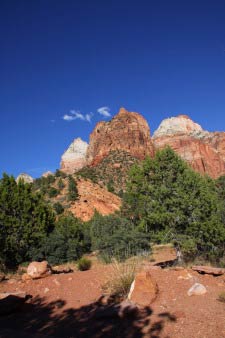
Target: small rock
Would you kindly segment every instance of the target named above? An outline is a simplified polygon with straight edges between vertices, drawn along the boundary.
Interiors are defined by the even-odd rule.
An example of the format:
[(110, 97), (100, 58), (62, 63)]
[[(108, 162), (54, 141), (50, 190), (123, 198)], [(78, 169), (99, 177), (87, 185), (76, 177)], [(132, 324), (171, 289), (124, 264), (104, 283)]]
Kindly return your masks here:
[(57, 274), (61, 274), (61, 273), (65, 274), (68, 273), (72, 273), (73, 271), (74, 270), (69, 267), (57, 266), (56, 266), (52, 268), (52, 273)]
[(7, 283), (10, 284), (14, 284), (18, 281), (16, 279), (12, 278), (8, 280)]
[(58, 286), (60, 286), (61, 285), (59, 281), (55, 278), (54, 280), (53, 278), (53, 282)]
[(182, 270), (181, 269), (180, 274), (178, 277), (179, 281), (180, 279), (187, 280), (188, 280), (192, 278), (193, 277), (190, 273), (189, 274), (187, 270)]
[(204, 285), (203, 285), (199, 283), (195, 283), (188, 291), (188, 293), (187, 291), (188, 296), (197, 295), (202, 295), (206, 293), (207, 291)]
[(216, 268), (209, 266), (192, 266), (192, 270), (196, 271), (203, 274), (208, 274), (212, 275), (217, 276), (225, 274), (225, 269), (221, 268)]
[(21, 278), (22, 278), (22, 281), (27, 281), (33, 279), (26, 273), (24, 273)]
[(48, 293), (50, 291), (49, 288), (45, 288), (44, 291), (44, 293)]
[(27, 269), (27, 275), (33, 279), (41, 278), (49, 276), (52, 273), (51, 268), (47, 261), (43, 261), (41, 262), (34, 262), (30, 263)]

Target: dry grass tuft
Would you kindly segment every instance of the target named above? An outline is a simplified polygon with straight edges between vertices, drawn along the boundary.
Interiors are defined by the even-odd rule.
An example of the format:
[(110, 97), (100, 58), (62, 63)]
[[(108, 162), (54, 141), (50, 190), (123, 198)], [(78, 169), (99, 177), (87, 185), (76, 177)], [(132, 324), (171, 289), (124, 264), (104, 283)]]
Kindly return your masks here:
[(218, 301), (225, 303), (225, 291), (221, 292), (218, 296)]
[(103, 285), (103, 290), (106, 294), (111, 296), (115, 298), (116, 299), (122, 299), (126, 297), (127, 297), (128, 293), (129, 293), (130, 287), (134, 279), (136, 274), (140, 269), (142, 264), (142, 260), (139, 260), (141, 259), (137, 257), (133, 257), (131, 258), (125, 262), (121, 263), (116, 260), (117, 259), (112, 259), (111, 270), (109, 274), (108, 281), (108, 282)]

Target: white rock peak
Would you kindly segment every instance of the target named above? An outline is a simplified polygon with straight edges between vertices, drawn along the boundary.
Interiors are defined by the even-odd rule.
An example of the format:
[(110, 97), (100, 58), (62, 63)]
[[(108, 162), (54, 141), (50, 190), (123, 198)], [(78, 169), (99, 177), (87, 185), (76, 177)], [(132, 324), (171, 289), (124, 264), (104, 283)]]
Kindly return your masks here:
[(153, 137), (155, 138), (167, 135), (182, 134), (195, 134), (195, 136), (199, 136), (200, 137), (201, 135), (206, 133), (206, 131), (204, 131), (200, 125), (192, 121), (188, 116), (184, 115), (178, 115), (180, 116), (168, 118), (162, 121), (159, 127), (154, 133)]
[(16, 181), (18, 184), (19, 180), (22, 180), (26, 183), (32, 183), (34, 181), (33, 176), (32, 178), (29, 174), (25, 173), (22, 173), (17, 176)]
[(68, 160), (73, 160), (83, 158), (85, 158), (88, 146), (88, 143), (84, 141), (80, 138), (76, 138), (70, 145), (68, 149), (66, 150), (62, 156), (62, 159), (63, 161)]

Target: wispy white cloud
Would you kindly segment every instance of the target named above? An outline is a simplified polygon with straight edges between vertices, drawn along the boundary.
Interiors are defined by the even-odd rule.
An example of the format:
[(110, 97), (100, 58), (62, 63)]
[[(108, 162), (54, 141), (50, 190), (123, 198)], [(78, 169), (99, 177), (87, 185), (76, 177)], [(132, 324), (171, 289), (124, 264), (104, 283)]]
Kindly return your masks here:
[(82, 114), (80, 111), (70, 110), (69, 114), (65, 114), (62, 118), (63, 118), (63, 120), (67, 121), (71, 121), (79, 119), (80, 120), (85, 121), (90, 123), (93, 115), (92, 113), (86, 114)]
[(87, 122), (91, 122), (92, 116), (93, 118), (93, 113), (92, 112), (90, 113), (85, 115), (85, 118)]
[(111, 116), (110, 109), (109, 107), (105, 106), (103, 107), (101, 107), (97, 109), (97, 112), (101, 115), (107, 118)]

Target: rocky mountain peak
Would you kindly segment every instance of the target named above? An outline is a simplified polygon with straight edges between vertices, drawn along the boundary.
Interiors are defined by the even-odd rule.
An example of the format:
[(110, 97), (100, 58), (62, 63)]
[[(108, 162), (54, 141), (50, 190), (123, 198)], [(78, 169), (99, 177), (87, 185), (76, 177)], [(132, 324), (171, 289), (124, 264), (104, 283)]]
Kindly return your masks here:
[(185, 134), (189, 135), (193, 133), (198, 134), (203, 132), (204, 134), (204, 131), (200, 125), (194, 122), (186, 115), (178, 115), (177, 117), (173, 117), (165, 119), (162, 121), (159, 127), (155, 132), (153, 136), (154, 138), (178, 134)]
[(118, 114), (116, 115), (120, 115), (130, 113), (125, 109), (127, 108), (121, 107), (119, 110)]
[(120, 108), (118, 114), (113, 117), (111, 121), (98, 123), (90, 136), (90, 143), (87, 152), (87, 159), (89, 164), (96, 165), (112, 151), (117, 150), (122, 150), (127, 152), (137, 159), (144, 159), (148, 155), (153, 156), (154, 150), (150, 134), (150, 130), (147, 121), (139, 113), (133, 112), (129, 112), (124, 108)]
[(17, 184), (19, 181), (20, 180), (22, 180), (26, 183), (33, 183), (34, 180), (33, 177), (26, 173), (22, 173), (18, 175), (16, 179)]
[(86, 154), (88, 146), (88, 143), (87, 143), (80, 138), (77, 138), (73, 140), (68, 149), (66, 150), (62, 156), (61, 161), (61, 170), (69, 174), (73, 173), (77, 171), (86, 165)]

